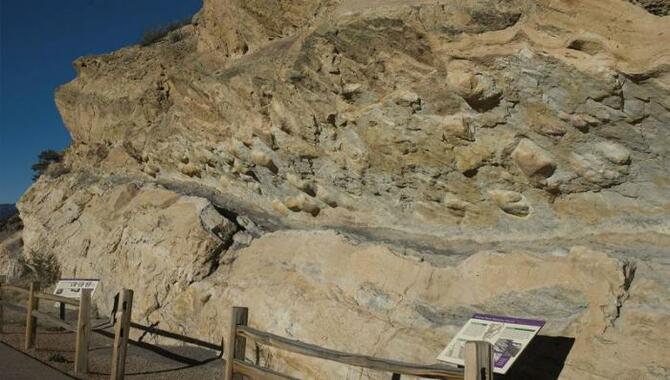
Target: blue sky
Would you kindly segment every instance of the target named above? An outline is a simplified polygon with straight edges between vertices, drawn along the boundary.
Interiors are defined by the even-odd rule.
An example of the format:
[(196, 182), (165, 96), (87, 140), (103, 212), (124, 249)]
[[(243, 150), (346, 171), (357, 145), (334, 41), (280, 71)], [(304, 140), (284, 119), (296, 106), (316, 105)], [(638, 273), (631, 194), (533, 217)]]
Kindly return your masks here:
[(56, 87), (73, 79), (75, 75), (71, 62), (80, 56), (106, 53), (137, 42), (145, 30), (193, 15), (202, 7), (202, 0), (0, 0), (0, 203), (14, 203), (32, 182), (31, 166), (42, 149), (64, 149), (71, 141), (54, 103), (54, 92)]

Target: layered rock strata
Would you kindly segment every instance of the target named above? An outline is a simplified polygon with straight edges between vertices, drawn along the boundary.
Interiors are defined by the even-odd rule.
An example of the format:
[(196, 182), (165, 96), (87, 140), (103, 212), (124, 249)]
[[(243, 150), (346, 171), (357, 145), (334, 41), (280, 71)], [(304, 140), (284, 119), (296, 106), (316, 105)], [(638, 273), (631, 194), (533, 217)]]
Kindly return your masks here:
[[(95, 297), (102, 312), (119, 287), (135, 288), (138, 320), (217, 342), (224, 335), (230, 305), (250, 306), (252, 324), (272, 332), (336, 349), (417, 362), (431, 362), (468, 316), (477, 311), (547, 318), (545, 345), (519, 364), (516, 375), (542, 379), (542, 371), (567, 379), (664, 378), (670, 375), (670, 334), (668, 258), (670, 215), (670, 18), (642, 3), (619, 0), (543, 1), (306, 0), (289, 2), (207, 0), (191, 24), (146, 47), (135, 46), (105, 55), (76, 60), (77, 78), (57, 90), (56, 102), (73, 140), (60, 169), (42, 177), (20, 200), (25, 252), (53, 251), (67, 276), (101, 277), (102, 287)], [(259, 361), (304, 378), (379, 378), (383, 375), (263, 350)], [(563, 358), (538, 353), (559, 351), (568, 346)]]

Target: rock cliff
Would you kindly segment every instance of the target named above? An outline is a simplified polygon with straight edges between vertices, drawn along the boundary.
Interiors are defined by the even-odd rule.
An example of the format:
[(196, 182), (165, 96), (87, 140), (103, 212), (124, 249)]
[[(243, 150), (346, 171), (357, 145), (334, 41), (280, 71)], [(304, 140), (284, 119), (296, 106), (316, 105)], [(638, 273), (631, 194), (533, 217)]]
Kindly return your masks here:
[(22, 223), (15, 205), (11, 204), (0, 205), (0, 275), (5, 275), (5, 281), (11, 281), (15, 280), (21, 276), (22, 267), (21, 263), (22, 253), (22, 247), (23, 243), (21, 237)]
[[(57, 89), (56, 102), (73, 140), (60, 169), (41, 177), (19, 202), (26, 252), (54, 252), (65, 275), (102, 278), (96, 301), (104, 312), (110, 296), (122, 286), (136, 289), (136, 319), (217, 342), (225, 333), (230, 305), (248, 305), (252, 325), (286, 336), (337, 349), (411, 361), (431, 362), (471, 313), (483, 311), (548, 319), (543, 334), (554, 337), (519, 364), (515, 378), (616, 379), (670, 377), (670, 251), (670, 19), (665, 1), (581, 0), (449, 0), (373, 0), (227, 1), (207, 0), (192, 22), (148, 46), (132, 46), (107, 55), (76, 60), (77, 79)], [(380, 378), (381, 374), (260, 350), (263, 363), (305, 378)], [(554, 356), (564, 340), (569, 342), (566, 359)]]

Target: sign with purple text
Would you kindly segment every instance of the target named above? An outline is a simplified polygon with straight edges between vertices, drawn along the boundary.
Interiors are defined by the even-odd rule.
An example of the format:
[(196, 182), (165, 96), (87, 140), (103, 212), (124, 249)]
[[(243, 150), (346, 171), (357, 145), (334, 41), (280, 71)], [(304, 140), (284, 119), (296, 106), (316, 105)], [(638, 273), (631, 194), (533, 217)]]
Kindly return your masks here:
[(443, 351), (438, 355), (437, 360), (464, 366), (464, 347), (466, 342), (472, 340), (488, 341), (493, 345), (494, 365), (494, 373), (505, 374), (533, 338), (544, 325), (546, 321), (533, 319), (527, 319), (481, 314), (475, 314), (462, 328)]

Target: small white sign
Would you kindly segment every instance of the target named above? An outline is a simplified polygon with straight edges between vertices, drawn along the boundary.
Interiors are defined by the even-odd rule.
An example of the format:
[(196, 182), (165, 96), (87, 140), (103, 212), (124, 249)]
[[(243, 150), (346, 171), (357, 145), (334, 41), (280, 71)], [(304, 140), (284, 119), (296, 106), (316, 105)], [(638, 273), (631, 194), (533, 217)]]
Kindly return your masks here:
[(79, 299), (82, 289), (91, 289), (91, 293), (94, 293), (100, 281), (99, 279), (62, 279), (58, 281), (55, 289), (54, 294), (60, 296), (68, 298)]
[(527, 319), (481, 314), (475, 314), (462, 328), (445, 349), (437, 356), (438, 360), (464, 366), (464, 346), (467, 341), (472, 340), (487, 341), (493, 345), (494, 363), (494, 373), (505, 374), (545, 323), (543, 320)]

